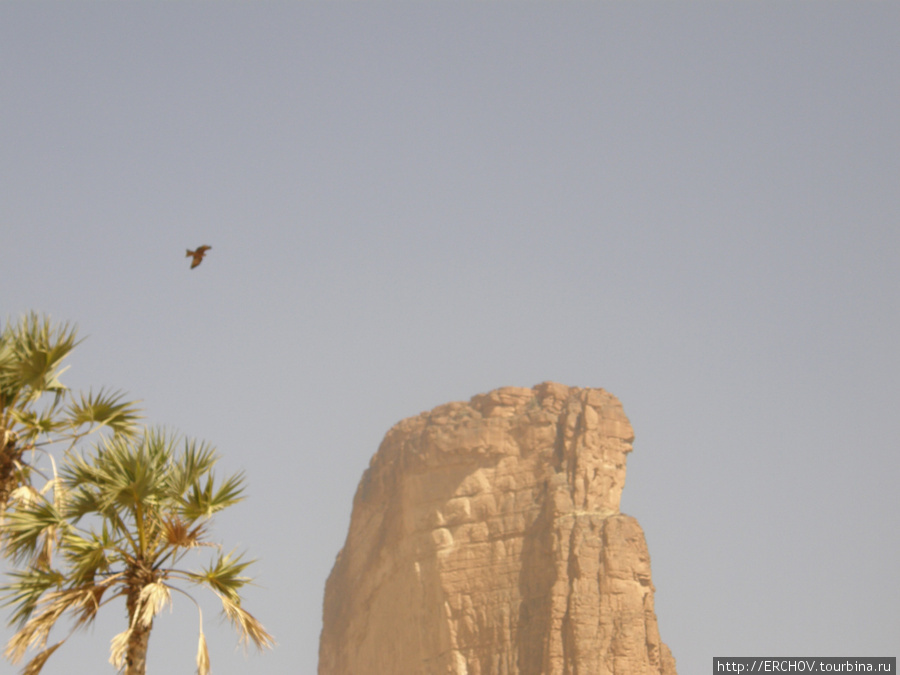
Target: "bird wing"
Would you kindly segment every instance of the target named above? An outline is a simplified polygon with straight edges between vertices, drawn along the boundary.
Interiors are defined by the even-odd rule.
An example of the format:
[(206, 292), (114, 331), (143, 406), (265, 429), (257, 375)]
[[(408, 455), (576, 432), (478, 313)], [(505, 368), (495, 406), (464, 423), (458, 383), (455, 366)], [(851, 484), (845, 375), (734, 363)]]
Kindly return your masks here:
[(202, 261), (207, 250), (209, 250), (213, 247), (206, 245), (200, 245), (196, 250), (192, 251), (188, 249), (185, 257), (193, 256), (193, 260), (191, 265), (191, 269), (193, 269), (199, 265)]

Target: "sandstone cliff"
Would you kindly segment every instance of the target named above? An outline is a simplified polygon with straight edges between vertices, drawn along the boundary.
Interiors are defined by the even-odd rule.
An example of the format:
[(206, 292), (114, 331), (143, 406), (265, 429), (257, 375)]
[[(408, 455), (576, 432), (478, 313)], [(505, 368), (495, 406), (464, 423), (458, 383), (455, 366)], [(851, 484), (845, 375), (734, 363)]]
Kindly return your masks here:
[(355, 497), (348, 537), (326, 584), (318, 673), (331, 675), (675, 675), (675, 661), (659, 636), (654, 608), (649, 556), (642, 530), (635, 519), (618, 512), (633, 432), (617, 398), (601, 389), (579, 389), (546, 382), (531, 389), (505, 388), (461, 402), (451, 403), (398, 423), (389, 431), (361, 481)]

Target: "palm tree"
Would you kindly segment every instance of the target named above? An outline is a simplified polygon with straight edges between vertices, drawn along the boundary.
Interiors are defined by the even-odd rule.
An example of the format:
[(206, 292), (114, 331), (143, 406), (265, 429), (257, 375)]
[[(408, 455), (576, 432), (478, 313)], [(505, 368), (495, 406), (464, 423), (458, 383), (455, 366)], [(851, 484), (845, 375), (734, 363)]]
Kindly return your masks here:
[[(252, 580), (243, 573), (251, 563), (206, 541), (212, 515), (243, 499), (244, 475), (240, 472), (217, 482), (212, 470), (219, 457), (211, 446), (174, 436), (158, 430), (147, 430), (138, 438), (116, 436), (100, 439), (89, 455), (71, 452), (47, 495), (29, 493), (9, 510), (5, 533), (8, 556), (22, 567), (10, 573), (11, 582), (0, 590), (6, 605), (14, 608), (10, 623), (19, 627), (6, 647), (6, 657), (17, 664), (31, 648), (39, 651), (22, 670), (23, 675), (36, 675), (69, 635), (48, 648), (49, 632), (64, 614), (73, 619), (73, 631), (91, 624), (100, 608), (118, 597), (124, 597), (129, 626), (112, 640), (110, 662), (127, 675), (143, 675), (153, 619), (170, 602), (173, 590), (195, 600), (181, 587), (192, 584), (206, 587), (218, 596), (225, 615), (236, 628), (243, 644), (252, 643), (260, 650), (274, 646), (273, 638), (241, 604), (241, 588)], [(188, 553), (203, 546), (215, 548), (208, 565), (194, 572), (179, 566)], [(201, 615), (197, 662), (198, 675), (209, 673), (209, 661)]]
[(76, 329), (68, 324), (54, 325), (48, 317), (30, 313), (15, 323), (8, 323), (0, 329), (0, 515), (4, 511), (13, 493), (19, 488), (30, 489), (34, 467), (26, 461), (25, 456), (58, 444), (70, 449), (85, 436), (104, 427), (112, 430), (113, 434), (126, 436), (135, 434), (139, 417), (136, 404), (125, 400), (120, 393), (102, 391), (74, 396), (58, 379), (64, 370), (62, 363), (79, 342), (76, 338)]

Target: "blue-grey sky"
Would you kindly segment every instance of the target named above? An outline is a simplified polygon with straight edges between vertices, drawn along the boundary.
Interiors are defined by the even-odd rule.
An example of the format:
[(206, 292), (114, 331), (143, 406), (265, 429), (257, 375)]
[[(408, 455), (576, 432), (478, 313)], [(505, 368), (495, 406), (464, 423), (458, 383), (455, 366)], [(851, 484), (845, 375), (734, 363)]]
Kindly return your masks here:
[[(387, 429), (406, 416), (502, 386), (530, 386), (546, 380), (608, 389), (621, 399), (637, 433), (621, 507), (646, 529), (660, 628), (684, 675), (708, 671), (713, 655), (896, 656), (900, 626), (898, 458), (900, 408), (900, 4), (891, 2), (491, 3), (211, 3), (9, 2), (0, 4), (0, 308), (4, 319), (34, 309), (77, 324), (86, 340), (72, 356), (66, 382), (75, 388), (120, 387), (143, 401), (148, 420), (214, 443), (227, 470), (247, 470), (250, 498), (217, 520), (217, 538), (259, 557), (246, 603), (281, 643), (273, 653), (244, 657), (205, 603), (213, 669), (217, 675), (315, 673), (324, 581), (345, 538), (355, 486)], [(160, 616), (150, 644), (150, 673), (192, 673), (198, 620), (192, 604), (176, 596), (174, 613)], [(107, 671), (108, 639), (124, 628), (123, 606), (51, 657), (45, 675)], [(214, 248), (193, 272), (183, 251), (203, 243)]]

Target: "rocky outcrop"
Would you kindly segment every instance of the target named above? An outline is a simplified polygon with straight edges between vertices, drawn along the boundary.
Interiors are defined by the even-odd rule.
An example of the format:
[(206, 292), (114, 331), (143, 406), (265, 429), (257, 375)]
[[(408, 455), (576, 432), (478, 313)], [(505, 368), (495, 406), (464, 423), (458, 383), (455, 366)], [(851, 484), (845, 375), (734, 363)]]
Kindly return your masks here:
[(636, 520), (619, 512), (628, 452), (632, 450), (633, 430), (617, 398), (605, 391), (544, 383), (531, 389), (503, 388), (464, 402), (450, 403), (399, 423), (389, 431), (361, 481), (355, 497), (348, 537), (326, 584), (318, 675), (676, 675), (674, 658), (659, 637), (654, 607), (649, 555), (642, 530)]

